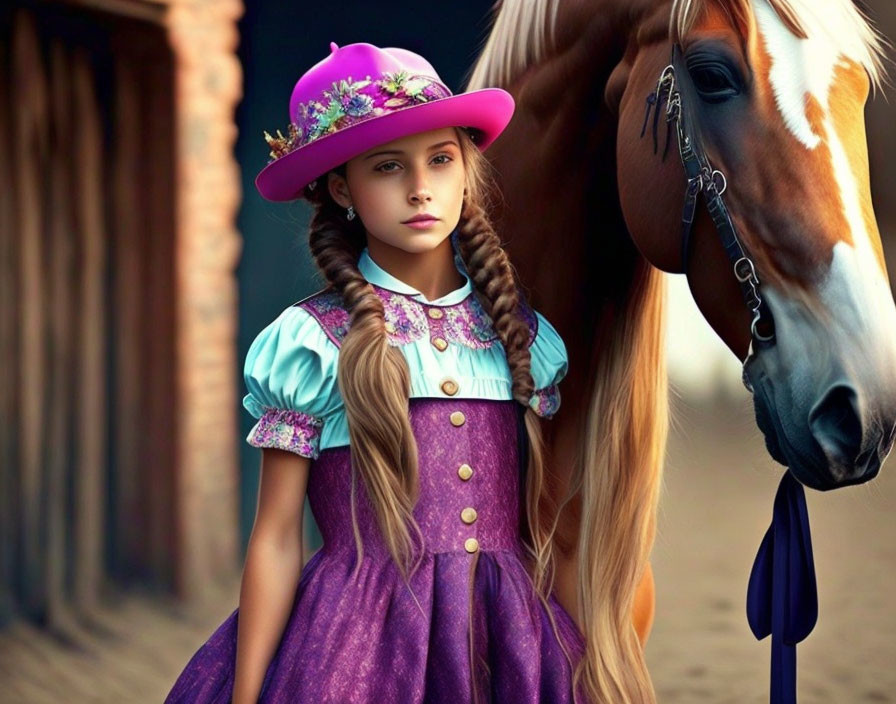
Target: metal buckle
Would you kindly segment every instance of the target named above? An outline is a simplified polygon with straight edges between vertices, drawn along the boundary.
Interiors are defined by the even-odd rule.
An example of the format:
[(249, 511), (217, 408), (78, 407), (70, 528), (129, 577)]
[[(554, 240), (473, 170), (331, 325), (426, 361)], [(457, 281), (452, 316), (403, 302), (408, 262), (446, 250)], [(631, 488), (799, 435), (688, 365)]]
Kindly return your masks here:
[(670, 122), (679, 119), (681, 112), (681, 97), (680, 93), (674, 90), (674, 78), (669, 91), (669, 98), (666, 105), (666, 116), (667, 122)]
[(654, 104), (658, 110), (659, 109), (660, 101), (664, 88), (669, 87), (669, 93), (671, 94), (675, 81), (675, 77), (674, 76), (675, 70), (673, 65), (669, 64), (663, 70), (658, 80), (654, 95)]
[(744, 283), (748, 281), (752, 281), (758, 284), (758, 280), (753, 263), (748, 257), (744, 256), (736, 261), (733, 268), (735, 275), (739, 282)]
[(674, 86), (675, 74), (675, 70), (674, 65), (670, 63), (663, 70), (658, 81), (657, 95), (665, 83), (669, 82)]
[(703, 189), (703, 181), (702, 176), (698, 174), (698, 175), (688, 179), (687, 192), (689, 196), (694, 196)]
[[(773, 331), (769, 336), (764, 336), (759, 333), (756, 324), (762, 319), (758, 308), (751, 323), (751, 336), (761, 343), (767, 343), (773, 341), (775, 338), (775, 334)], [(751, 347), (752, 345), (752, 339), (751, 341)]]

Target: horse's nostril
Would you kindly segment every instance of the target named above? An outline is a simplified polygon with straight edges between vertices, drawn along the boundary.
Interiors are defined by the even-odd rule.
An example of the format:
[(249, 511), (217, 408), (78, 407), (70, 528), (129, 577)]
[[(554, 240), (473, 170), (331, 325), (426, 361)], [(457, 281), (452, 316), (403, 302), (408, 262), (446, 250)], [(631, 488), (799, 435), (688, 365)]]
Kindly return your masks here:
[(856, 391), (850, 386), (840, 384), (831, 387), (809, 413), (809, 425), (813, 435), (829, 459), (850, 468), (854, 466), (862, 441), (862, 430)]
[(869, 464), (873, 456), (876, 456), (876, 448), (870, 448), (860, 453), (856, 458), (855, 463), (856, 468), (864, 473), (868, 468)]

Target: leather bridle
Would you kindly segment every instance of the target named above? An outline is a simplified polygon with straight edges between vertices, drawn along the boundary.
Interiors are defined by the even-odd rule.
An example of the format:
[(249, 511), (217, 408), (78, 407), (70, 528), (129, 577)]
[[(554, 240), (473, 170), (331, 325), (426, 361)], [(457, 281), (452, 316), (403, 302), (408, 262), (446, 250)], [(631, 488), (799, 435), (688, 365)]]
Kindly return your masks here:
[[(744, 301), (752, 315), (750, 349), (747, 360), (754, 354), (754, 345), (758, 348), (772, 346), (775, 342), (774, 320), (767, 304), (760, 294), (760, 284), (753, 261), (742, 246), (723, 197), (727, 187), (727, 179), (720, 170), (713, 168), (700, 143), (693, 135), (685, 119), (678, 77), (687, 70), (681, 66), (682, 56), (680, 47), (677, 43), (673, 45), (671, 61), (663, 70), (657, 83), (656, 90), (648, 96), (646, 113), (641, 135), (645, 134), (651, 111), (654, 110), (653, 133), (655, 154), (657, 150), (657, 130), (660, 114), (664, 111), (667, 128), (666, 143), (663, 155), (665, 160), (669, 144), (669, 132), (674, 128), (676, 134), (679, 154), (688, 179), (682, 216), (681, 254), (682, 270), (687, 275), (691, 238), (699, 194), (704, 194), (706, 206), (740, 287)], [(752, 388), (744, 377), (744, 383), (752, 393)]]

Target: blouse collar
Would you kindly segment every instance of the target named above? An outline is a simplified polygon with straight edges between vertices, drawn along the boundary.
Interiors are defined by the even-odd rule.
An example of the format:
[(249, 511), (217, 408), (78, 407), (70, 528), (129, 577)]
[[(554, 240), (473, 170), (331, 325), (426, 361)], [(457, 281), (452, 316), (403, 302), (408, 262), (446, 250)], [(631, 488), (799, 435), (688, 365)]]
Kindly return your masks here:
[(423, 293), (390, 274), (373, 261), (366, 246), (362, 251), (358, 264), (358, 268), (367, 281), (382, 288), (409, 296), (422, 303), (430, 305), (447, 306), (459, 303), (472, 293), (472, 283), (466, 271), (463, 261), (456, 248), (456, 231), (451, 234), (452, 247), (454, 251), (454, 264), (464, 279), (464, 285), (434, 300), (427, 299)]

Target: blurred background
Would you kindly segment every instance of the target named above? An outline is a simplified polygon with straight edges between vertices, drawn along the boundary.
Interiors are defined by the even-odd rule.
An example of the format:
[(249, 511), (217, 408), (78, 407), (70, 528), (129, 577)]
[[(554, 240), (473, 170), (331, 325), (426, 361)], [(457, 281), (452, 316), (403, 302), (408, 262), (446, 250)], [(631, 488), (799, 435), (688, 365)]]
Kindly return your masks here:
[[(301, 204), (268, 204), (254, 191), (253, 178), (268, 160), (262, 130), (286, 129), (288, 96), (299, 74), (328, 54), (329, 41), (406, 47), (427, 57), (457, 92), (489, 28), (491, 2), (427, 3), (397, 1), (328, 3), (220, 0), (6, 0), (0, 10), (0, 689), (2, 702), (160, 702), (191, 655), (237, 605), (243, 555), (255, 512), (260, 452), (243, 442), (254, 421), (242, 407), (242, 361), (255, 334), (291, 303), (320, 288), (304, 240), (308, 214)], [(669, 276), (670, 310), (668, 345), (674, 413), (654, 561), (658, 610), (646, 653), (660, 702), (767, 702), (770, 643), (752, 638), (743, 607), (751, 562), (768, 525), (781, 468), (768, 459), (736, 361), (696, 311), (682, 276)], [(890, 461), (874, 483), (825, 494), (808, 492), (820, 601), (820, 623), (798, 652), (801, 702), (896, 702), (896, 611), (891, 598), (896, 569), (896, 486)], [(892, 89), (888, 88), (867, 107), (873, 193), (891, 273), (896, 265), (896, 141)], [(864, 5), (886, 35), (896, 38), (896, 6), (888, 0), (871, 0)], [(320, 542), (308, 510), (306, 557)]]

